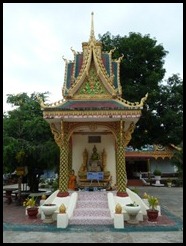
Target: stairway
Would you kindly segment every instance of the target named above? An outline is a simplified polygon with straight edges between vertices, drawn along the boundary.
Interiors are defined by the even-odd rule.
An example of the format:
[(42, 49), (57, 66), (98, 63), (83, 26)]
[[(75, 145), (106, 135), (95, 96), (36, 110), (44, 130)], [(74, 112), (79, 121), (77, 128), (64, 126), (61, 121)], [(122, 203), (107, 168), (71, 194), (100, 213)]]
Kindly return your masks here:
[(72, 217), (70, 218), (69, 223), (71, 225), (104, 225), (113, 224), (113, 220), (110, 215), (110, 212), (108, 207), (107, 192), (101, 191), (79, 191), (78, 193), (78, 197), (77, 204)]

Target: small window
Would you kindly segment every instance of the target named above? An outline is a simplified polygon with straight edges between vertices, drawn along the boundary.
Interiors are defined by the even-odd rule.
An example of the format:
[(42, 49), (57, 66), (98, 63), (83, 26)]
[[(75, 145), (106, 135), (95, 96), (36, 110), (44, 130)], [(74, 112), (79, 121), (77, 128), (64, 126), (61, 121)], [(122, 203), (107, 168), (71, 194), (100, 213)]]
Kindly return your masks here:
[(101, 143), (101, 136), (89, 136), (88, 139), (88, 143)]

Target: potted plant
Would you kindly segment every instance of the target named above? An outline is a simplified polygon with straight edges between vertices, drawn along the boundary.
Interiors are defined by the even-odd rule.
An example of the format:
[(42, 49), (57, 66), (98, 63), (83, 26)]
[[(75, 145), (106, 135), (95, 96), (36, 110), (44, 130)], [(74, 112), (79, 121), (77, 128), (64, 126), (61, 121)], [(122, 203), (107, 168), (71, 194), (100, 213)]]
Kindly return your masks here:
[(170, 187), (172, 186), (172, 180), (173, 179), (169, 178), (165, 181), (167, 182), (167, 186)]
[(29, 217), (29, 218), (33, 219), (37, 218), (38, 210), (38, 206), (36, 206), (36, 199), (33, 197), (29, 198), (31, 197), (27, 197), (23, 203), (23, 206), (26, 207), (26, 213)]
[(161, 176), (161, 171), (159, 169), (155, 169), (153, 172), (154, 176)]
[(157, 207), (159, 203), (159, 202), (157, 198), (157, 197), (152, 196), (148, 195), (148, 199), (149, 209), (147, 209), (147, 213), (148, 221), (152, 221), (153, 222), (157, 220), (159, 211), (158, 212)]
[(147, 206), (149, 206), (148, 200), (148, 196), (150, 196), (145, 192), (144, 191), (143, 198), (142, 199)]
[(159, 169), (155, 169), (153, 173), (155, 177), (156, 183), (154, 183), (158, 186), (162, 184), (160, 184), (161, 176), (161, 171)]

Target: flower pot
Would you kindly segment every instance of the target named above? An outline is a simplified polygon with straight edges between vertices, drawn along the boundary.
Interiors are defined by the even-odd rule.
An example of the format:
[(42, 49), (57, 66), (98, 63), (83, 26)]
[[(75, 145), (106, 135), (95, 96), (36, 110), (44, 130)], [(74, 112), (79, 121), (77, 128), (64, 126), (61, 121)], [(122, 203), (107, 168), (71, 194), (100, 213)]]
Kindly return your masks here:
[(158, 217), (158, 213), (159, 211), (155, 209), (150, 209), (146, 210), (147, 212), (148, 221), (155, 222), (156, 222)]
[(45, 223), (53, 223), (53, 215), (56, 210), (58, 207), (56, 204), (43, 204), (42, 206), (41, 204), (41, 208), (40, 206), (42, 212), (44, 213), (45, 219), (42, 221)]
[(127, 222), (130, 224), (137, 224), (140, 222), (137, 220), (137, 216), (141, 208), (139, 205), (133, 206), (129, 205), (125, 205), (124, 207), (129, 216), (129, 220)]
[(159, 185), (160, 185), (161, 176), (155, 176), (156, 183), (154, 184)]
[(38, 214), (38, 207), (31, 207), (27, 208), (27, 213), (29, 218), (32, 219), (36, 219)]
[(128, 214), (137, 215), (139, 213), (140, 209), (141, 209), (139, 205), (137, 206), (129, 206), (125, 205), (125, 209)]
[(167, 186), (170, 187), (172, 186), (172, 183), (171, 182), (167, 182)]

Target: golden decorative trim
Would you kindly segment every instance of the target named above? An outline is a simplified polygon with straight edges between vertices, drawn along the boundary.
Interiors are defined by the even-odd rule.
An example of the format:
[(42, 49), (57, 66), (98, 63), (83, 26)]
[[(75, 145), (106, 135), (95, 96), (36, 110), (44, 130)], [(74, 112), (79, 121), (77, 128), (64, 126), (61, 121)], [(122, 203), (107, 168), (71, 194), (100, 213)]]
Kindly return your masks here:
[(85, 78), (85, 80), (83, 84), (78, 91), (77, 95), (75, 96), (81, 96), (81, 98), (88, 95), (89, 97), (93, 97), (93, 98), (97, 96), (102, 97), (102, 95), (107, 94), (105, 88), (101, 82), (95, 70), (95, 68), (92, 63), (89, 72), (89, 76)]
[[(148, 97), (148, 93), (139, 101), (141, 102), (135, 102), (133, 103), (126, 100), (118, 96), (115, 98), (116, 102), (120, 103), (124, 106), (131, 109), (142, 109), (144, 104)], [(84, 95), (78, 94), (74, 96), (74, 99), (94, 99), (99, 100), (107, 99), (111, 99), (109, 94), (97, 94), (93, 96), (91, 95), (82, 94)], [(38, 101), (40, 104), (42, 110), (46, 109), (47, 112), (47, 108), (54, 108), (60, 106), (61, 106), (67, 102), (67, 100), (63, 99), (60, 100), (50, 104), (44, 104), (44, 103), (42, 99), (43, 98), (37, 97)], [(115, 95), (111, 95), (112, 97)]]
[(89, 129), (94, 132), (95, 132), (97, 128), (97, 124), (95, 123), (90, 123), (89, 125)]
[(135, 126), (134, 122), (131, 122), (129, 127), (128, 128), (124, 133), (124, 139), (127, 144), (125, 146), (127, 145), (130, 140), (131, 140), (132, 136), (131, 136), (134, 131), (135, 127)]
[(111, 99), (111, 98), (110, 94), (96, 94), (90, 95), (92, 94), (88, 95), (90, 94), (86, 95), (88, 94), (75, 94), (73, 97), (74, 100), (80, 100), (84, 99), (89, 100), (89, 99), (91, 100), (95, 99), (98, 100), (107, 99)]
[(148, 97), (148, 93), (146, 93), (146, 95), (142, 98), (141, 98), (140, 102), (135, 102), (133, 103), (126, 100), (120, 97), (117, 97), (118, 102), (122, 102), (124, 106), (132, 108), (137, 108), (135, 107), (142, 109), (144, 105), (144, 104)]
[(128, 151), (124, 152), (126, 153), (126, 158), (135, 158), (135, 157), (137, 158), (143, 156), (145, 158), (153, 158), (157, 159), (160, 158), (164, 159), (167, 158), (171, 159), (173, 156), (174, 155), (173, 152), (169, 151), (145, 151), (147, 152), (141, 151), (137, 151), (133, 152), (135, 151), (128, 152), (130, 151), (126, 152)]
[(47, 117), (54, 116), (60, 117), (69, 116), (98, 116), (96, 117), (102, 116), (106, 116), (112, 118), (118, 118), (123, 116), (134, 117), (140, 117), (141, 115), (141, 110), (135, 109), (137, 110), (125, 110), (127, 111), (121, 110), (102, 110), (98, 111), (92, 110), (81, 110), (83, 111), (77, 110), (68, 110), (64, 111), (58, 110), (53, 111), (49, 110), (47, 111), (46, 109), (43, 113), (43, 115), (44, 117), (49, 116)]
[(81, 127), (87, 127), (92, 131), (94, 132), (96, 130), (95, 127), (98, 128), (100, 126), (102, 126), (109, 130), (114, 136), (116, 140), (116, 137), (118, 129), (118, 123), (116, 122), (96, 122), (95, 126), (92, 122), (90, 126), (90, 122), (69, 122), (68, 125), (68, 139), (69, 139), (71, 135), (72, 135), (75, 130)]
[(94, 29), (94, 19), (93, 18), (94, 14), (92, 11), (91, 16), (91, 26), (90, 37), (90, 41), (93, 40), (95, 40)]

